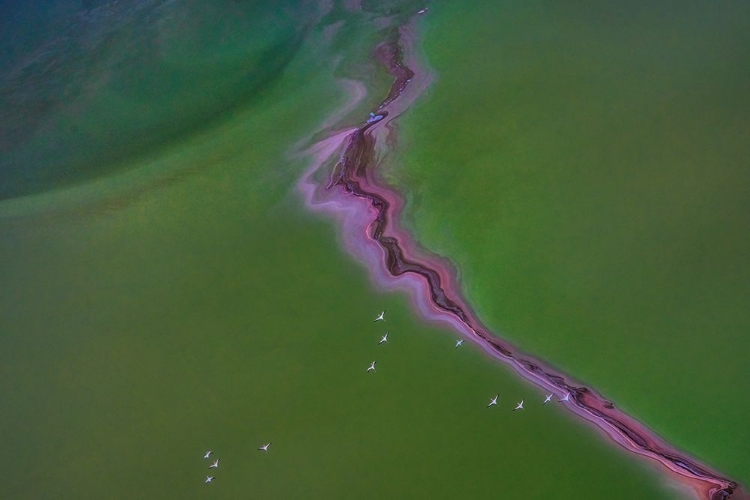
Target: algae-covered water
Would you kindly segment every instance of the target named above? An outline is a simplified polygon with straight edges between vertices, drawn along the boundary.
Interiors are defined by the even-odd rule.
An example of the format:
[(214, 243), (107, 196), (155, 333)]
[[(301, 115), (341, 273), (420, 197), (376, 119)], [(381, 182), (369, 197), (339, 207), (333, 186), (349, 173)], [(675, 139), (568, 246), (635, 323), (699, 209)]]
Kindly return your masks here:
[[(1, 498), (404, 498), (681, 498), (685, 495), (646, 463), (623, 452), (555, 404), (542, 407), (543, 394), (469, 345), (454, 349), (454, 333), (419, 321), (404, 295), (377, 291), (363, 266), (341, 250), (336, 223), (307, 213), (294, 187), (306, 164), (292, 154), (324, 120), (352, 98), (336, 78), (363, 78), (370, 92), (340, 124), (359, 123), (386, 92), (389, 81), (370, 58), (384, 11), (415, 5), (363, 3), (363, 10), (295, 1), (271, 6), (257, 2), (58, 2), (3, 5), (3, 110), (14, 117), (1, 128), (0, 275), (0, 439), (3, 444)], [(435, 5), (419, 26), (427, 36), (426, 54), (440, 77), (424, 104), (404, 115), (403, 133), (428, 155), (432, 146), (417, 134), (451, 82), (453, 66), (441, 64), (440, 38), (451, 30), (452, 4)], [(518, 339), (513, 316), (502, 322), (483, 300), (489, 292), (468, 270), (467, 255), (496, 255), (494, 244), (456, 238), (455, 254), (469, 298), (486, 320)], [(590, 383), (605, 382), (595, 370), (601, 346), (581, 347), (580, 367), (551, 341), (552, 350), (534, 349)], [(435, 243), (419, 221), (427, 218), (428, 184), (424, 184), (424, 205), (408, 213), (426, 245)], [(209, 448), (221, 462), (212, 485), (203, 482), (210, 469), (202, 456)], [(639, 365), (622, 364), (616, 373), (654, 384)], [(688, 418), (647, 419), (658, 428), (675, 429)], [(419, 173), (407, 157), (405, 189)], [(446, 231), (459, 236), (459, 220), (444, 219)], [(682, 447), (701, 453), (702, 434)], [(723, 416), (721, 435), (732, 436), (732, 420)], [(381, 309), (389, 311), (386, 325), (371, 322)], [(526, 397), (528, 410), (515, 414), (510, 408)], [(472, 145), (463, 140), (453, 143), (456, 156)], [(718, 394), (729, 389), (716, 378), (709, 386)], [(499, 392), (501, 405), (487, 410), (488, 399)], [(364, 373), (372, 360), (378, 360), (378, 372)], [(459, 49), (468, 39), (443, 40)], [(390, 342), (376, 345), (387, 328)], [(694, 419), (703, 414), (691, 398)], [(635, 409), (636, 399), (616, 403)], [(255, 449), (270, 440), (268, 454)], [(730, 473), (734, 464), (715, 461)], [(617, 331), (602, 331), (618, 343)], [(606, 353), (614, 364), (623, 354)], [(481, 204), (481, 188), (470, 195)], [(455, 212), (470, 222), (472, 212)]]
[(747, 3), (663, 2), (472, 2), (460, 5), (446, 2), (433, 7), (423, 47), (440, 77), (430, 92), (401, 123), (410, 140), (401, 159), (389, 174), (410, 193), (409, 223), (425, 246), (454, 259), (471, 303), (494, 330), (594, 387), (675, 444), (743, 482), (750, 482), (750, 404), (745, 396), (750, 378), (750, 169), (750, 98), (746, 90), (750, 82), (750, 7)]

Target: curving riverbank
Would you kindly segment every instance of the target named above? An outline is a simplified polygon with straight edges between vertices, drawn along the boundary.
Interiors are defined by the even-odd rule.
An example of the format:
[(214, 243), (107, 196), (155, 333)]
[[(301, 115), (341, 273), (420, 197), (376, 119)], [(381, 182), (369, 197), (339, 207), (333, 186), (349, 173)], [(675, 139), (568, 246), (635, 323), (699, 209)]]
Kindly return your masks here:
[[(308, 151), (313, 161), (299, 185), (312, 209), (324, 211), (337, 217), (343, 228), (344, 245), (349, 251), (368, 264), (377, 281), (385, 287), (406, 289), (423, 315), (429, 319), (446, 322), (475, 341), (495, 357), (509, 364), (522, 376), (540, 386), (553, 391), (560, 397), (570, 392), (569, 409), (597, 427), (628, 451), (651, 458), (666, 467), (673, 476), (709, 500), (749, 498), (734, 481), (726, 478), (671, 446), (642, 424), (615, 408), (613, 404), (591, 388), (579, 384), (541, 361), (521, 353), (510, 344), (499, 339), (479, 321), (461, 295), (455, 273), (449, 263), (423, 252), (410, 235), (397, 225), (404, 202), (398, 194), (379, 184), (373, 171), (396, 138), (391, 121), (408, 108), (432, 80), (429, 72), (421, 68), (413, 54), (414, 30), (410, 25), (399, 27), (399, 37), (379, 45), (375, 52), (377, 58), (396, 79), (376, 111), (384, 117), (350, 130), (341, 131), (318, 143)], [(329, 168), (333, 163), (333, 172), (327, 185), (316, 179), (322, 169)]]

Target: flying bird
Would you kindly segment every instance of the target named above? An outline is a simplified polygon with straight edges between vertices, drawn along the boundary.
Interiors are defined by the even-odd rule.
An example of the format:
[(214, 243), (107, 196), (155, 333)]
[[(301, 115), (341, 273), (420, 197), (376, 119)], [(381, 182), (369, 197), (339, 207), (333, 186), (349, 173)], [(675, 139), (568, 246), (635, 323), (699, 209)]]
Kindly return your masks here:
[(464, 340), (462, 339), (460, 339), (456, 341), (455, 347), (457, 348), (461, 346), (464, 342)]
[(382, 337), (378, 343), (379, 344), (380, 344), (384, 343), (388, 341), (388, 333), (387, 331), (383, 337)]
[(205, 483), (210, 484), (215, 478), (211, 476), (207, 476), (205, 482)]
[(488, 408), (494, 405), (497, 405), (497, 402), (499, 395), (497, 395), (493, 398), (492, 398), (490, 402), (487, 406)]
[(367, 368), (366, 372), (374, 371), (376, 370), (375, 365), (376, 365), (376, 361), (373, 361), (369, 367)]
[(569, 401), (570, 393), (566, 393), (566, 394), (563, 398), (558, 400), (558, 402), (565, 402)]
[(272, 443), (268, 443), (258, 448), (258, 450), (263, 451), (268, 451), (268, 449)]
[(547, 394), (543, 403), (545, 405), (550, 402), (553, 396), (553, 394)]
[(204, 456), (203, 458), (206, 459), (208, 459), (213, 452), (211, 451), (207, 451)]
[(208, 469), (217, 468), (218, 468), (219, 464), (219, 459), (218, 459), (208, 467), (210, 468)]
[(376, 322), (379, 321), (385, 321), (384, 314), (385, 316), (385, 311), (382, 311), (376, 318), (374, 321)]
[(521, 401), (521, 402), (517, 404), (513, 411), (525, 409), (523, 408), (524, 400)]

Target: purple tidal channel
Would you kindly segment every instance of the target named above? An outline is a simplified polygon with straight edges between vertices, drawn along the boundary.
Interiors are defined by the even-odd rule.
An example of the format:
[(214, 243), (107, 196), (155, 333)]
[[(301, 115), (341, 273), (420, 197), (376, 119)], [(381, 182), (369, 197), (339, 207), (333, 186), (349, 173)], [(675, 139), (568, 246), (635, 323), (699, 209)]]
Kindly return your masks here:
[[(577, 382), (543, 361), (520, 352), (511, 344), (501, 339), (480, 322), (462, 296), (456, 273), (448, 260), (430, 254), (419, 246), (407, 231), (398, 225), (405, 201), (398, 193), (376, 181), (375, 171), (387, 151), (395, 147), (396, 131), (393, 120), (403, 113), (432, 82), (433, 76), (414, 55), (415, 21), (413, 17), (409, 22), (393, 27), (391, 36), (375, 48), (374, 57), (395, 77), (388, 94), (362, 125), (334, 132), (301, 153), (312, 160), (298, 187), (305, 197), (308, 208), (328, 214), (340, 223), (344, 248), (367, 265), (378, 285), (385, 289), (399, 289), (407, 292), (418, 313), (427, 319), (447, 324), (478, 344), (493, 357), (506, 363), (525, 379), (553, 393), (560, 399), (567, 396), (564, 407), (599, 429), (624, 449), (657, 462), (668, 475), (691, 488), (702, 500), (750, 500), (736, 482), (723, 476), (669, 444), (644, 425), (621, 411), (593, 389)], [(363, 100), (366, 93), (364, 85), (351, 81), (341, 81), (352, 99), (323, 125), (326, 130)], [(332, 167), (328, 184), (319, 181), (319, 172)]]

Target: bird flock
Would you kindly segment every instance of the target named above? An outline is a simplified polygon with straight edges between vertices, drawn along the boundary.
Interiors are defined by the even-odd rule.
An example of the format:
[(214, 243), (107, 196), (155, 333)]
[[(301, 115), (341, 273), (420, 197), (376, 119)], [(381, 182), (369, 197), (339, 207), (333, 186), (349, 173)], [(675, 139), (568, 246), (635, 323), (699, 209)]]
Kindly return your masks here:
[[(492, 397), (487, 405), (487, 408), (497, 406), (500, 395), (498, 394)], [(380, 345), (388, 342), (389, 332), (385, 332), (376, 345)], [(385, 316), (386, 312), (385, 310), (376, 316), (374, 322), (385, 322)], [(209, 470), (218, 469), (220, 462), (218, 458), (209, 465)], [(367, 367), (366, 372), (375, 372), (377, 361), (372, 361), (370, 365)], [(553, 400), (554, 394), (547, 394), (541, 405), (545, 405)], [(513, 411), (523, 410), (525, 401), (523, 398), (513, 409)], [(264, 452), (268, 452), (272, 443), (270, 442), (259, 447), (258, 450)], [(558, 399), (557, 402), (568, 402), (571, 394), (567, 393), (564, 397)], [(211, 484), (216, 478), (210, 475), (205, 478), (205, 484)], [(204, 460), (209, 460), (214, 452), (209, 450), (203, 456)], [(456, 339), (455, 348), (461, 347), (464, 343), (464, 339)]]
[[(208, 466), (209, 470), (218, 468), (221, 460), (217, 458), (217, 459)], [(259, 451), (267, 452), (272, 443), (270, 442), (263, 445), (258, 448)], [(208, 475), (205, 480), (205, 484), (211, 484), (216, 478), (213, 476)], [(205, 460), (209, 460), (214, 451), (209, 450), (204, 454), (203, 459)]]
[[(499, 394), (498, 394), (492, 398), (487, 406), (489, 408), (498, 405)], [(385, 315), (386, 311), (383, 311), (379, 314), (378, 314), (374, 321), (377, 322), (385, 321)], [(513, 411), (523, 410), (525, 401), (523, 398), (513, 409)], [(542, 406), (552, 401), (554, 394), (546, 394)], [(373, 361), (366, 370), (366, 372), (376, 371), (376, 365), (377, 361)], [(378, 345), (382, 344), (388, 341), (389, 332), (386, 332), (381, 338)], [(570, 397), (570, 393), (566, 393), (564, 397), (558, 399), (558, 402), (568, 402)], [(455, 348), (457, 348), (463, 345), (465, 339), (456, 339)]]

